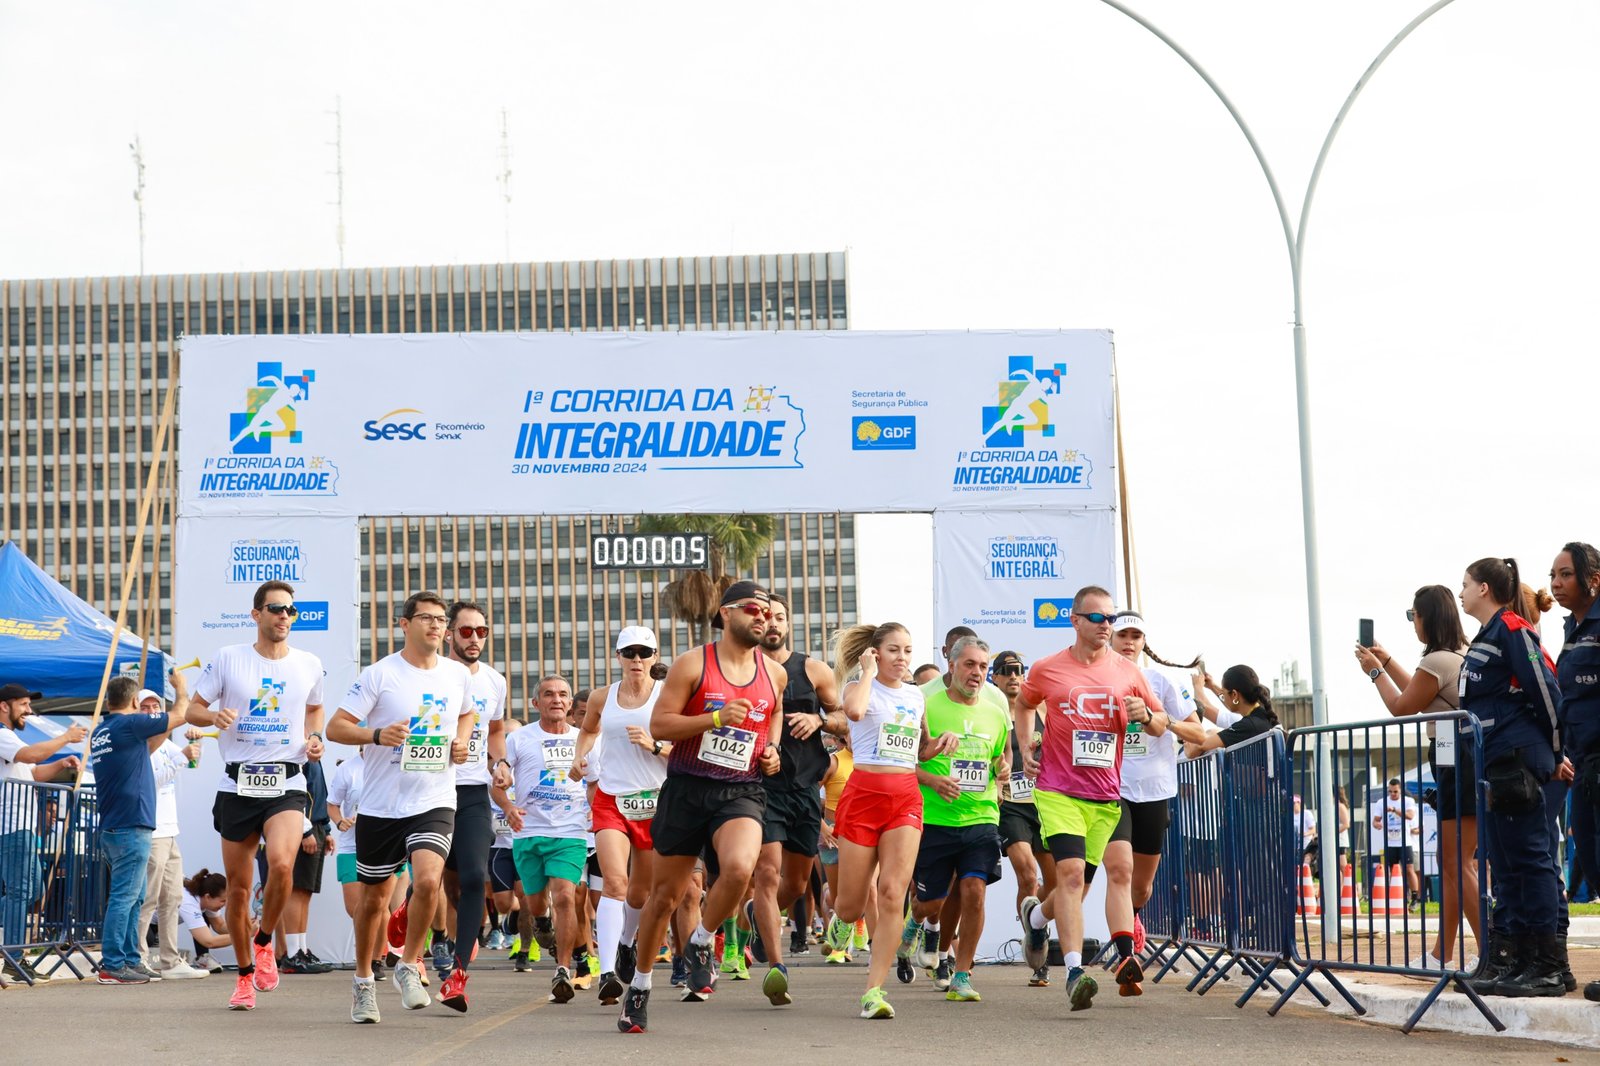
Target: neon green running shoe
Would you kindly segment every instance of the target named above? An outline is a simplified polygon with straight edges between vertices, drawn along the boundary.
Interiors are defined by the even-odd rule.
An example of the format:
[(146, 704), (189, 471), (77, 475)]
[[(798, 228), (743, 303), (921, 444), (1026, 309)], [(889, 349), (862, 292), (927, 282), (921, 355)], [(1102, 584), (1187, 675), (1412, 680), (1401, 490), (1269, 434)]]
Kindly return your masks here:
[(875, 987), (868, 990), (861, 998), (861, 1007), (860, 1018), (873, 1020), (894, 1018), (894, 1010), (887, 1000), (882, 987)]
[(829, 965), (844, 965), (851, 961), (849, 956), (844, 951), (832, 951), (827, 954), (825, 958), (825, 963)]
[(966, 972), (956, 972), (952, 978), (945, 997), (947, 1001), (960, 1002), (981, 1002), (980, 994), (972, 987), (970, 980), (970, 974)]
[(790, 1005), (793, 1001), (789, 989), (788, 973), (786, 967), (779, 965), (773, 965), (765, 976), (762, 987), (763, 994), (768, 998), (770, 1003), (775, 1006)]
[(868, 950), (870, 947), (870, 941), (864, 918), (855, 922), (854, 937), (854, 947), (856, 951)]
[(542, 955), (541, 949), (536, 939), (528, 943), (527, 957), (531, 963), (541, 961)]
[(839, 920), (837, 916), (832, 916), (830, 920), (826, 934), (826, 942), (833, 952), (848, 952), (851, 947), (853, 931), (852, 926)]

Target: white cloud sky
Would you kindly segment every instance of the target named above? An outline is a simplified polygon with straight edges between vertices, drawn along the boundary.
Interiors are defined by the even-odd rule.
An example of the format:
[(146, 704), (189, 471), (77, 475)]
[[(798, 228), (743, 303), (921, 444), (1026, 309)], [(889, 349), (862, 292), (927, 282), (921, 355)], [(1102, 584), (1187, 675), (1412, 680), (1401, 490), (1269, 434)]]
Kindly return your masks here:
[[(0, 5), (0, 93), (11, 102), (0, 169), (0, 274), (11, 278), (134, 273), (138, 262), (129, 141), (140, 135), (148, 168), (148, 272), (324, 267), (335, 264), (331, 107), (344, 100), (348, 265), (501, 261), (507, 244), (498, 185), (500, 109), (509, 113), (513, 176), (511, 256), (525, 260), (849, 249), (855, 328), (1106, 327), (1116, 331), (1142, 598), (1156, 644), (1169, 658), (1203, 650), (1213, 667), (1248, 661), (1266, 675), (1307, 652), (1286, 253), (1263, 179), (1230, 118), (1189, 69), (1146, 32), (1096, 0), (1004, 5), (940, 4), (199, 3)], [(1464, 564), (1482, 555), (1517, 555), (1541, 581), (1562, 541), (1600, 539), (1600, 515), (1581, 431), (1593, 418), (1596, 201), (1599, 10), (1586, 0), (1542, 0), (1520, 5), (1453, 4), (1426, 25), (1377, 73), (1334, 148), (1311, 220), (1306, 279), (1329, 692), (1343, 717), (1381, 710), (1347, 651), (1361, 615), (1402, 658), (1416, 650), (1402, 613), (1419, 584), (1458, 584)], [(1253, 124), (1295, 212), (1322, 134), (1357, 76), (1421, 3), (1132, 0), (1206, 65)], [(886, 561), (863, 576), (866, 611), (925, 603), (925, 573)]]

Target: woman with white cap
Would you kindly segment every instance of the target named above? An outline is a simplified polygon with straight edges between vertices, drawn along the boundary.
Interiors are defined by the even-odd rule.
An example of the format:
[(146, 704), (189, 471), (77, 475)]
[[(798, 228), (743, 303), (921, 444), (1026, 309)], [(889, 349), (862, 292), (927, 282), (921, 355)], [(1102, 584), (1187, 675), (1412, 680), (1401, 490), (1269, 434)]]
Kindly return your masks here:
[[(1155, 667), (1145, 667), (1142, 672), (1163, 707), (1146, 725), (1129, 723), (1124, 739), (1121, 778), (1121, 818), (1106, 849), (1104, 861), (1109, 873), (1115, 867), (1131, 868), (1131, 879), (1110, 877), (1108, 892), (1121, 883), (1129, 884), (1134, 921), (1135, 951), (1143, 952), (1145, 936), (1140, 912), (1151, 896), (1169, 824), (1172, 799), (1177, 795), (1176, 765), (1179, 739), (1199, 743), (1206, 736), (1197, 716), (1196, 703), (1187, 685), (1179, 685)], [(1140, 613), (1129, 610), (1118, 613), (1113, 622), (1112, 649), (1137, 664), (1141, 654), (1159, 664), (1186, 671), (1198, 665), (1199, 660), (1186, 665), (1169, 663), (1156, 655), (1147, 647), (1147, 626)]]
[(660, 654), (655, 633), (645, 626), (626, 626), (618, 636), (616, 651), (623, 679), (590, 694), (570, 775), (581, 780), (591, 757), (597, 761), (596, 788), (591, 805), (596, 854), (604, 883), (596, 915), (600, 976), (599, 999), (604, 1004), (616, 1004), (634, 975), (636, 961), (632, 942), (653, 878), (651, 824), (671, 745), (654, 739), (649, 732), (650, 719), (661, 685), (651, 674)]

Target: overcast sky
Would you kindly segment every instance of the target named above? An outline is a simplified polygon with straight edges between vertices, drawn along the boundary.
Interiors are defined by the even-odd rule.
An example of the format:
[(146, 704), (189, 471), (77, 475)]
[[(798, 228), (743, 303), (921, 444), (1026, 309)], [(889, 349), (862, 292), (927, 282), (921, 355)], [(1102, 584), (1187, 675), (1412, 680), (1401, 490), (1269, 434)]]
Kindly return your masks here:
[[(1099, 0), (1031, 4), (745, 3), (0, 3), (0, 96), (10, 102), (0, 166), (0, 275), (13, 278), (135, 273), (138, 259), (130, 141), (139, 135), (147, 164), (148, 273), (335, 266), (332, 107), (343, 98), (347, 265), (500, 262), (508, 248), (499, 183), (501, 112), (507, 111), (512, 158), (510, 256), (518, 261), (849, 249), (854, 328), (1091, 327), (1116, 331), (1133, 527), (1152, 644), (1170, 658), (1203, 652), (1214, 669), (1246, 661), (1266, 675), (1308, 654), (1287, 266), (1282, 230), (1257, 165), (1225, 111), (1178, 57)], [(1382, 711), (1349, 652), (1361, 615), (1403, 660), (1418, 652), (1403, 614), (1419, 584), (1458, 586), (1464, 565), (1482, 555), (1517, 555), (1541, 581), (1562, 541), (1600, 539), (1589, 424), (1595, 419), (1595, 337), (1600, 9), (1590, 0), (1458, 0), (1402, 44), (1356, 105), (1325, 170), (1309, 232), (1305, 281), (1329, 691), (1339, 717)], [(1208, 67), (1254, 127), (1295, 213), (1320, 141), (1350, 86), (1422, 0), (1131, 0)], [(864, 523), (863, 614), (905, 616), (933, 643), (926, 565)]]

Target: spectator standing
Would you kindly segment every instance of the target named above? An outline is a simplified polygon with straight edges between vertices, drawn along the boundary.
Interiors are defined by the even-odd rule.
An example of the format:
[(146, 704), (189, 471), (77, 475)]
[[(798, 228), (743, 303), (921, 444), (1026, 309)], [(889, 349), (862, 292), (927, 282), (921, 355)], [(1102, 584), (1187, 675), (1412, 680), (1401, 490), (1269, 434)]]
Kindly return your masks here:
[[(147, 861), (145, 899), (140, 911), (136, 936), (145, 967), (158, 973), (163, 979), (190, 979), (207, 977), (207, 971), (187, 965), (178, 953), (178, 935), (183, 897), (183, 866), (178, 842), (179, 824), (177, 801), (178, 775), (181, 769), (198, 760), (201, 749), (193, 739), (182, 748), (168, 736), (150, 756), (156, 788), (156, 826), (152, 834), (150, 855)], [(144, 714), (165, 714), (165, 700), (155, 690), (143, 689), (137, 695), (138, 710)], [(181, 719), (187, 704), (187, 687), (180, 673), (174, 672), (175, 701), (172, 714)], [(158, 952), (153, 964), (149, 956), (148, 931), (153, 917), (158, 917)]]
[[(1556, 602), (1570, 612), (1564, 623), (1563, 649), (1558, 662), (1561, 722), (1565, 753), (1574, 771), (1571, 801), (1571, 832), (1577, 864), (1588, 891), (1593, 894), (1600, 885), (1600, 612), (1595, 608), (1600, 599), (1600, 550), (1585, 542), (1568, 542), (1552, 564), (1550, 590)], [(1600, 980), (1585, 986), (1585, 998), (1600, 1002)]]
[(97, 979), (102, 985), (143, 984), (160, 977), (141, 962), (137, 933), (139, 915), (145, 892), (145, 872), (156, 822), (156, 787), (150, 756), (182, 718), (175, 715), (141, 713), (134, 700), (139, 687), (131, 677), (112, 678), (106, 690), (106, 715), (90, 736), (89, 757), (96, 777), (100, 848), (110, 867), (107, 907), (102, 927), (102, 959)]
[[(43, 888), (39, 860), (40, 843), (34, 805), (14, 797), (0, 802), (0, 943), (23, 944), (28, 943), (27, 919)], [(46, 765), (46, 761), (68, 744), (81, 742), (88, 732), (80, 725), (73, 725), (56, 737), (30, 745), (24, 743), (18, 734), (32, 712), (31, 701), (43, 696), (15, 683), (0, 687), (0, 781), (50, 782), (58, 776), (75, 774), (79, 764), (75, 756)]]
[(1381, 834), (1384, 846), (1382, 863), (1385, 870), (1397, 865), (1401, 866), (1408, 887), (1408, 902), (1415, 908), (1419, 890), (1415, 859), (1415, 851), (1410, 842), (1417, 828), (1418, 812), (1415, 800), (1404, 795), (1401, 779), (1397, 777), (1389, 780), (1386, 794), (1371, 804), (1371, 827), (1375, 834)]

